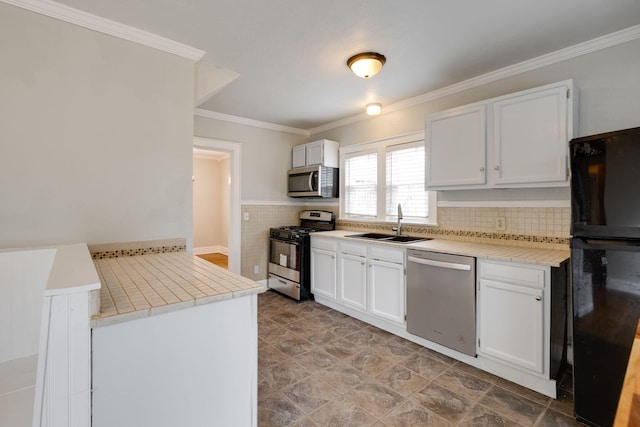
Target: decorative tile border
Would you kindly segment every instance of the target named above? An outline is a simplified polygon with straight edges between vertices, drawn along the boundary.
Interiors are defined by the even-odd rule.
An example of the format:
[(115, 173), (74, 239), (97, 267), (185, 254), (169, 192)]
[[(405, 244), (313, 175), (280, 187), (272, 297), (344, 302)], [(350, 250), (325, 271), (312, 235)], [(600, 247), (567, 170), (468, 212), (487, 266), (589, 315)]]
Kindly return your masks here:
[(127, 242), (98, 244), (92, 244), (88, 245), (89, 250), (93, 259), (103, 259), (142, 255), (166, 253), (179, 252), (186, 252), (186, 239), (182, 238), (145, 241)]

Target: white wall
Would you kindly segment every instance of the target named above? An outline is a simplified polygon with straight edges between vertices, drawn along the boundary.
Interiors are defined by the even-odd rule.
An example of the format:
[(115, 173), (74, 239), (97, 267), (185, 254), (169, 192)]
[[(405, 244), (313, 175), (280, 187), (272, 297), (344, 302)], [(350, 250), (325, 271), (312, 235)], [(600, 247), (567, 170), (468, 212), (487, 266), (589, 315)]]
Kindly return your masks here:
[(94, 243), (186, 237), (189, 247), (192, 235), (192, 211), (193, 61), (69, 24), (12, 6), (0, 3), (0, 139), (0, 248), (80, 242)]
[(194, 250), (201, 248), (217, 247), (228, 248), (229, 210), (229, 157), (221, 158), (203, 157), (195, 155), (193, 165), (193, 174), (194, 178), (193, 189), (194, 229)]
[(308, 138), (301, 135), (253, 127), (195, 116), (194, 121), (194, 134), (199, 137), (238, 142), (242, 144), (242, 172), (241, 181), (242, 185), (241, 196), (242, 201), (272, 201), (289, 202), (292, 200), (287, 197), (287, 172), (291, 167), (291, 153), (292, 147), (308, 141)]

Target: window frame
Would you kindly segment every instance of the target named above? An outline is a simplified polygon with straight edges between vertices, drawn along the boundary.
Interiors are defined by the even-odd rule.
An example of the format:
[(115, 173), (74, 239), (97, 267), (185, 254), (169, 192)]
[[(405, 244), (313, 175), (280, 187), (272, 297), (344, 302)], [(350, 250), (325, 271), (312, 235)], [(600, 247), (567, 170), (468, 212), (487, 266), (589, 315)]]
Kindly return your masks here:
[[(397, 216), (386, 216), (386, 157), (388, 149), (401, 149), (398, 145), (407, 148), (425, 143), (424, 131), (414, 133), (367, 142), (340, 147), (340, 185), (339, 216), (341, 220), (364, 222), (378, 222), (393, 223), (397, 222)], [(377, 210), (375, 218), (354, 215), (349, 217), (345, 211), (346, 200), (345, 181), (345, 158), (377, 152)], [(426, 221), (418, 221), (414, 218), (408, 219), (402, 223), (408, 224), (437, 226), (437, 191), (428, 191), (428, 216)], [(425, 151), (425, 166), (426, 164), (426, 149)], [(425, 174), (425, 189), (426, 187), (426, 172)]]

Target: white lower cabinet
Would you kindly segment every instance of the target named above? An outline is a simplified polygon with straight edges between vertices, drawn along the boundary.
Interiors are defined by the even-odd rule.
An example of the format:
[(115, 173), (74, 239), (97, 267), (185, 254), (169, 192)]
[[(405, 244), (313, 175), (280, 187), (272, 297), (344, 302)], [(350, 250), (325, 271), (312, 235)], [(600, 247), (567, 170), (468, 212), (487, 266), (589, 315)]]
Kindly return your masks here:
[(405, 273), (404, 264), (405, 250), (379, 245), (359, 245), (343, 242), (340, 246), (340, 269), (338, 285), (341, 295), (340, 302), (366, 312), (376, 317), (402, 325), (405, 323)]
[(549, 267), (539, 266), (529, 266), (513, 263), (502, 263), (480, 260), (478, 272), (478, 353), (510, 364), (538, 374), (548, 374), (549, 362), (549, 330), (550, 312)]
[(406, 293), (405, 248), (372, 242), (362, 243), (354, 239), (335, 239), (312, 236), (311, 262), (312, 266), (312, 290), (317, 302), (453, 358), (551, 397), (556, 398), (556, 379), (562, 365), (566, 348), (568, 263), (564, 262), (559, 267), (478, 258), (476, 272), (476, 310), (477, 358), (447, 348), (412, 334), (406, 331)]
[(367, 262), (366, 255), (367, 247), (364, 245), (354, 245), (342, 243), (338, 259), (339, 269), (339, 302), (356, 309), (363, 311), (367, 311)]
[(405, 324), (405, 285), (404, 264), (393, 261), (388, 261), (374, 258), (369, 261), (369, 283), (371, 298), (370, 312), (375, 315), (400, 324)]
[(336, 240), (312, 238), (311, 243), (310, 259), (311, 267), (311, 291), (314, 295), (328, 298), (335, 301), (337, 298), (337, 244)]
[[(329, 245), (330, 240), (312, 236), (311, 257), (312, 293), (319, 302), (336, 302), (338, 306), (358, 311), (365, 317), (380, 319), (404, 328), (405, 320), (405, 269), (404, 264), (405, 250), (382, 245), (353, 243), (349, 241), (333, 241), (334, 246)], [(337, 255), (337, 261), (333, 258)]]

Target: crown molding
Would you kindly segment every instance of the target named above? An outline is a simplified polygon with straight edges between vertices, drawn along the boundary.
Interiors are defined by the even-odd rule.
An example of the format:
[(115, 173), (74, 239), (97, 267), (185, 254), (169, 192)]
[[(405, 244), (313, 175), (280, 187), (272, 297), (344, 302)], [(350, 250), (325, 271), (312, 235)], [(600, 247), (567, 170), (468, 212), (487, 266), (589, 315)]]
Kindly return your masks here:
[(49, 0), (0, 0), (5, 3), (89, 29), (173, 54), (197, 62), (204, 56), (205, 52), (187, 45), (129, 26), (104, 18)]
[(199, 108), (194, 109), (194, 115), (196, 116), (224, 121), (244, 125), (277, 131), (302, 135), (307, 137), (310, 136), (309, 131), (302, 129), (280, 125), (246, 118), (220, 113)]
[[(572, 46), (515, 64), (442, 88), (383, 107), (385, 113), (389, 113), (461, 92), (506, 78), (554, 64), (570, 59), (638, 39), (640, 39), (640, 25), (637, 25)], [(311, 135), (370, 118), (364, 112), (342, 119), (308, 130)]]
[[(475, 77), (414, 97), (406, 99), (390, 105), (384, 106), (384, 113), (389, 113), (441, 98), (510, 77), (604, 49), (635, 40), (640, 38), (640, 25), (637, 25), (547, 54), (543, 55)], [(364, 112), (316, 127), (305, 130), (223, 114), (201, 109), (196, 109), (195, 115), (241, 124), (303, 135), (308, 137), (315, 134), (343, 126), (372, 118)]]

